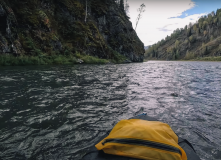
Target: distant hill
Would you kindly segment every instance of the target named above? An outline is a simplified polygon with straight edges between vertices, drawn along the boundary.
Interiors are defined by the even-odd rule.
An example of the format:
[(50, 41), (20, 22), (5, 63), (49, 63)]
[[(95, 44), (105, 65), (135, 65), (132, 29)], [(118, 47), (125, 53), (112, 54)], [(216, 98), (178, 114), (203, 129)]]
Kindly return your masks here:
[(218, 9), (215, 15), (215, 11), (209, 14), (200, 18), (197, 23), (187, 25), (183, 28), (177, 29), (170, 35), (148, 48), (145, 53), (145, 58), (150, 59), (170, 60), (189, 59), (193, 59), (201, 57), (206, 57), (211, 56), (209, 57), (221, 56), (221, 9)]
[(148, 46), (144, 46), (145, 51), (146, 50), (150, 47), (152, 46), (150, 45)]

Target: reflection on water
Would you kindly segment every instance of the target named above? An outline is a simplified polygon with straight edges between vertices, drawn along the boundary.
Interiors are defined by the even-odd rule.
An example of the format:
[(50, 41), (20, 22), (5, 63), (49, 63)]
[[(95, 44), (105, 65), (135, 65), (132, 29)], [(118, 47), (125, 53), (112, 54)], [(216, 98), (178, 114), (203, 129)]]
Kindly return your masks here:
[(117, 123), (120, 119), (126, 119), (138, 114), (145, 112), (150, 116), (154, 117), (164, 122), (169, 123), (176, 133), (182, 137), (188, 139), (193, 145), (202, 160), (218, 160), (221, 156), (221, 126), (220, 128), (221, 120), (221, 63), (203, 62), (161, 62), (149, 61), (151, 62), (129, 64), (113, 65), (93, 65), (22, 67), (6, 67), (0, 68), (0, 151), (0, 158), (5, 159), (36, 159), (40, 160), (47, 159), (79, 159), (89, 147)]

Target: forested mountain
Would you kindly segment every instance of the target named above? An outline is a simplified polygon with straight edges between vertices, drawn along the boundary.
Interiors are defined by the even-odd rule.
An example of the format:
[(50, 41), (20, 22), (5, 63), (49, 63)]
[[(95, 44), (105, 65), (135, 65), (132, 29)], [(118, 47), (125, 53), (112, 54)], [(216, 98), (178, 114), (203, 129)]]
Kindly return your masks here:
[(151, 45), (147, 46), (144, 46), (144, 49), (147, 50)]
[(145, 53), (145, 58), (150, 59), (170, 60), (174, 60), (187, 59), (185, 60), (194, 59), (199, 57), (216, 56), (221, 56), (221, 8), (216, 11), (211, 13), (206, 16), (201, 17), (195, 24), (191, 24), (187, 25), (183, 28), (174, 30), (174, 32), (170, 35), (148, 48)]
[(123, 1), (105, 0), (0, 0), (0, 55), (6, 53), (18, 56), (23, 55), (41, 56), (60, 55), (74, 55), (78, 53), (106, 59), (113, 59), (121, 55), (132, 61), (137, 62), (143, 61), (144, 52), (145, 52), (143, 43), (141, 42), (133, 28), (128, 16), (125, 13)]

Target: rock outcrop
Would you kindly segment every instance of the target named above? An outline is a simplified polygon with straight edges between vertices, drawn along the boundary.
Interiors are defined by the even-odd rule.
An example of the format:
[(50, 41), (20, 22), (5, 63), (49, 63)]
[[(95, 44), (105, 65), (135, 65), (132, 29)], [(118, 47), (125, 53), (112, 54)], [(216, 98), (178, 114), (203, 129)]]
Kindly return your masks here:
[(0, 54), (7, 53), (17, 55), (32, 55), (37, 56), (45, 53), (49, 55), (60, 54), (74, 54), (77, 52), (102, 58), (113, 59), (117, 52), (124, 56), (129, 60), (133, 62), (143, 62), (144, 52), (145, 52), (143, 43), (141, 42), (133, 28), (131, 23), (125, 12), (121, 10), (115, 1), (107, 0), (32, 0), (16, 0), (12, 1), (6, 0), (0, 0)]

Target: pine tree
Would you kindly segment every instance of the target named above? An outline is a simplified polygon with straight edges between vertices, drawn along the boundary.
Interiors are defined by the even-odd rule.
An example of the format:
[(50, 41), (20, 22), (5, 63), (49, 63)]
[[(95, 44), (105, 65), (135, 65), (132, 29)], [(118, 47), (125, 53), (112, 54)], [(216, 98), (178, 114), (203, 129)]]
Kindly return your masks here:
[(123, 12), (124, 10), (124, 0), (120, 0), (120, 8)]
[(125, 12), (127, 15), (128, 17), (129, 15), (129, 6), (130, 8), (128, 1), (129, 0), (126, 0), (125, 3)]
[(138, 16), (136, 20), (136, 25), (135, 30), (136, 30), (138, 23), (142, 16), (142, 13), (145, 12), (145, 7), (146, 7), (144, 3), (140, 5), (140, 8), (138, 8), (138, 12), (139, 12)]

